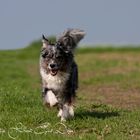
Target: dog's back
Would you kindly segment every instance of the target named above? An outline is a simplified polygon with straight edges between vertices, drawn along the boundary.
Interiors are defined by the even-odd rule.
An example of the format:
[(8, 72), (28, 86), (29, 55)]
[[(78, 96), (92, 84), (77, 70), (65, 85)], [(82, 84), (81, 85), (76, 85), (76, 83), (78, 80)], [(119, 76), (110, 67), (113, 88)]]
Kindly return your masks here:
[(43, 44), (40, 59), (40, 73), (42, 78), (43, 88), (43, 96), (44, 104), (48, 104), (47, 103), (51, 106), (53, 106), (57, 104), (59, 108), (59, 111), (58, 116), (61, 117), (61, 120), (64, 120), (74, 115), (74, 113), (72, 105), (73, 100), (75, 97), (75, 92), (78, 87), (78, 70), (77, 65), (74, 60), (74, 56), (73, 52), (75, 48), (79, 42), (84, 36), (85, 35), (84, 31), (77, 29), (69, 29), (66, 31), (57, 38), (56, 44), (50, 44), (48, 40), (43, 36), (42, 40)]

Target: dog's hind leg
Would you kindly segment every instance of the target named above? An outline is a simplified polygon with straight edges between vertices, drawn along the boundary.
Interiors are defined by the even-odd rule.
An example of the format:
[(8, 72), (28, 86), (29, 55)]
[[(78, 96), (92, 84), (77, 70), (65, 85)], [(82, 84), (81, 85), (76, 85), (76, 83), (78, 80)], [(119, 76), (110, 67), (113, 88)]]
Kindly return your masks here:
[(74, 113), (73, 106), (68, 104), (64, 104), (63, 107), (61, 115), (61, 121), (66, 121), (66, 120), (71, 118), (74, 117)]

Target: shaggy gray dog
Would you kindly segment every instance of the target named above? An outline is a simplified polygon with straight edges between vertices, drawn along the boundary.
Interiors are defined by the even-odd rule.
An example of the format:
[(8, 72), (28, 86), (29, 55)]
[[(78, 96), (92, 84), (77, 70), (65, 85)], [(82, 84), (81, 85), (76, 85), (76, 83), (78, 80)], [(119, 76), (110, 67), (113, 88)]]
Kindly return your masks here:
[(45, 38), (44, 34), (42, 37), (42, 43), (43, 43), (41, 51), (40, 60), (40, 75), (41, 73), (43, 91), (42, 92), (44, 105), (49, 104), (50, 107), (57, 105), (57, 106), (59, 110), (57, 117), (61, 117), (61, 121), (67, 120), (68, 119), (74, 116), (73, 103), (78, 85), (78, 70), (76, 62), (74, 60), (74, 50), (81, 39), (84, 37), (85, 33), (83, 30), (75, 29), (68, 29), (60, 35), (57, 39), (55, 44), (51, 44), (47, 38)]

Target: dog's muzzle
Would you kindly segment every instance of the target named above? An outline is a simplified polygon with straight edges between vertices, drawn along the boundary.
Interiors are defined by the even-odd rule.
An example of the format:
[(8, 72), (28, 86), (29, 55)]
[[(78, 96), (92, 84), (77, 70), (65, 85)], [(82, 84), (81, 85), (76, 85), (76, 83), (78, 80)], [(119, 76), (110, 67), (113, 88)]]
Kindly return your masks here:
[(56, 75), (58, 71), (58, 67), (57, 64), (53, 63), (49, 65), (50, 74), (53, 76), (55, 76)]

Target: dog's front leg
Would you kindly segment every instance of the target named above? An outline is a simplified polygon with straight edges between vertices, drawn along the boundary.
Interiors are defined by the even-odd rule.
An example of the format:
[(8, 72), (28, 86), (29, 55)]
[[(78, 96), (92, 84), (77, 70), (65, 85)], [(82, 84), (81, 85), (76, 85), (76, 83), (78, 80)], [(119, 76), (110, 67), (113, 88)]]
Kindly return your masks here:
[(58, 102), (58, 101), (55, 95), (52, 91), (53, 90), (48, 90), (45, 96), (45, 102), (50, 104), (50, 107), (55, 106)]

